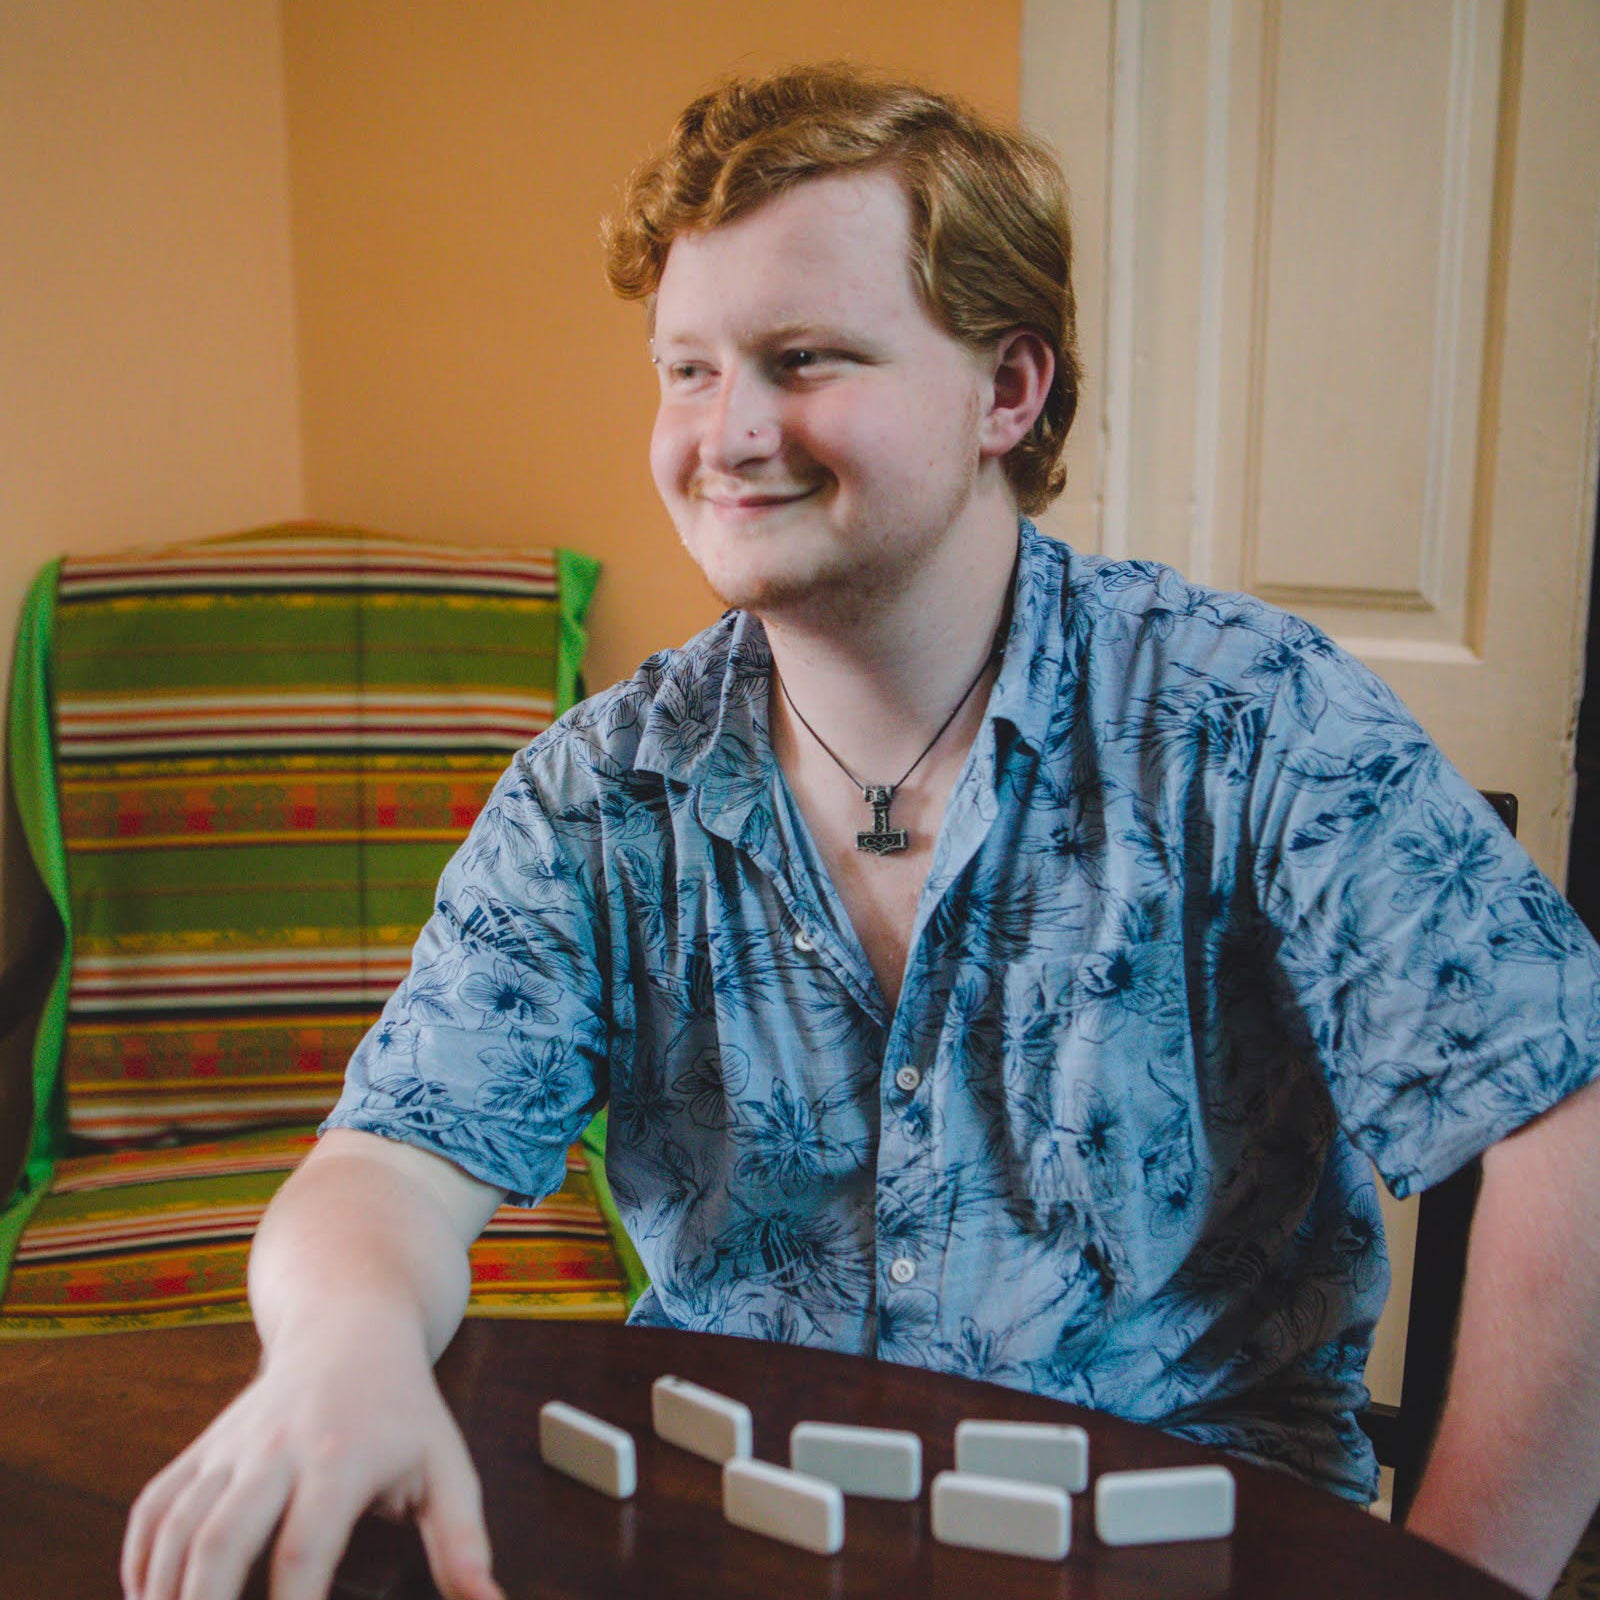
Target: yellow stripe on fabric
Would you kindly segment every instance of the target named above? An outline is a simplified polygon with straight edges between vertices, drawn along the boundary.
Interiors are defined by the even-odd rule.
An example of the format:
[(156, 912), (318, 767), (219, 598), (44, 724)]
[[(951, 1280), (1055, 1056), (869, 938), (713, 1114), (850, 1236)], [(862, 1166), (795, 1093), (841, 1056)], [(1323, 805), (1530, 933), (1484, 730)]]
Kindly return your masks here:
[[(555, 1293), (529, 1293), (504, 1297), (488, 1294), (475, 1298), (469, 1303), (466, 1313), (468, 1317), (539, 1320), (625, 1321), (628, 1311), (626, 1300), (620, 1293), (592, 1294), (585, 1297)], [(0, 1324), (0, 1337), (4, 1337), (4, 1327)]]
[(0, 1342), (35, 1340), (45, 1337), (74, 1337), (199, 1325), (219, 1325), (248, 1322), (251, 1316), (247, 1303), (241, 1299), (238, 1303), (189, 1311), (148, 1311), (119, 1316), (96, 1315), (66, 1316), (55, 1310), (41, 1310), (33, 1315), (22, 1312), (0, 1314)]

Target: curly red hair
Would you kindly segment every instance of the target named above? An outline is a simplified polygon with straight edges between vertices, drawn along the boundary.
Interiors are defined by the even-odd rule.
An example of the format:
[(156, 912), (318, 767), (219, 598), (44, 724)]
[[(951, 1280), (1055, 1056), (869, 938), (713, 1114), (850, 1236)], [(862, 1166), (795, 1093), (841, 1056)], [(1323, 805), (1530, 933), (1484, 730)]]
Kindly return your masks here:
[(911, 205), (911, 270), (932, 317), (955, 339), (981, 349), (1020, 325), (1036, 330), (1054, 351), (1056, 373), (1034, 429), (1006, 456), (1005, 469), (1021, 510), (1033, 514), (1047, 506), (1066, 482), (1060, 457), (1076, 410), (1080, 380), (1071, 271), (1071, 237), (1065, 181), (1053, 153), (1039, 141), (989, 121), (959, 100), (841, 63), (796, 67), (760, 79), (733, 79), (695, 99), (679, 117), (665, 148), (631, 173), (617, 214), (604, 226), (605, 270), (612, 289), (624, 299), (647, 300), (658, 287), (670, 246), (680, 232), (721, 227), (807, 178), (880, 166), (895, 172)]

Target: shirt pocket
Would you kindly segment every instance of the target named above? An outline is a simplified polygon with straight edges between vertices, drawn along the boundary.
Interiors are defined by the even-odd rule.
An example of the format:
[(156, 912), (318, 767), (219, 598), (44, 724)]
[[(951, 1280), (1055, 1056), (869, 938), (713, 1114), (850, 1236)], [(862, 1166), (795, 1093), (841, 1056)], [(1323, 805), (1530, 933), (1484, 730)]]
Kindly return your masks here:
[(1008, 969), (1004, 986), (1001, 1129), (1014, 1213), (1022, 1226), (1059, 1232), (1074, 1222), (1086, 1238), (1114, 1242), (1169, 1238), (1180, 1232), (1200, 1199), (1197, 1083), (1184, 994), (1181, 944), (1153, 941), (1136, 947), (1116, 945), (1079, 957), (1021, 964)]

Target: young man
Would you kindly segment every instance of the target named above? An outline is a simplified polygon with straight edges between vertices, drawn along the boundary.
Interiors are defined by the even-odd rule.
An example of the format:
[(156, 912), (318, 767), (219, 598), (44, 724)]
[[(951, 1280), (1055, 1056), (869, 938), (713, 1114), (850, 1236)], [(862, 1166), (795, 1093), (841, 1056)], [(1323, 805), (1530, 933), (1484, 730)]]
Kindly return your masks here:
[(257, 1382), (145, 1492), (129, 1524), (124, 1583), (144, 1600), (231, 1595), (273, 1527), (279, 1600), (321, 1595), (354, 1518), (372, 1501), (416, 1513), (440, 1588), (471, 1600), (495, 1594), (472, 1468), (430, 1375), (467, 1299), (466, 1247), (505, 1193), (535, 1199), (558, 1184), (564, 1149), (597, 1105), (611, 1104), (610, 1182), (654, 1283), (635, 1320), (809, 1342), (961, 1371), (1099, 1406), (1286, 1467), (1356, 1499), (1371, 1495), (1373, 1463), (1353, 1416), (1387, 1273), (1368, 1157), (1398, 1192), (1429, 1184), (1488, 1146), (1455, 1392), (1411, 1526), (1537, 1594), (1547, 1589), (1600, 1493), (1593, 1324), (1600, 1304), (1596, 952), (1554, 892), (1380, 684), (1308, 626), (1245, 598), (1195, 590), (1162, 568), (1076, 557), (1018, 517), (1049, 502), (1077, 391), (1064, 191), (1047, 155), (946, 100), (841, 68), (727, 86), (688, 108), (665, 154), (636, 173), (608, 248), (613, 285), (648, 304), (661, 397), (651, 452), (655, 479), (691, 555), (732, 610), (711, 630), (578, 709), (516, 760), (444, 878), (410, 975), (357, 1055), (326, 1138), (270, 1209), (252, 1259), (252, 1298), (266, 1353)]

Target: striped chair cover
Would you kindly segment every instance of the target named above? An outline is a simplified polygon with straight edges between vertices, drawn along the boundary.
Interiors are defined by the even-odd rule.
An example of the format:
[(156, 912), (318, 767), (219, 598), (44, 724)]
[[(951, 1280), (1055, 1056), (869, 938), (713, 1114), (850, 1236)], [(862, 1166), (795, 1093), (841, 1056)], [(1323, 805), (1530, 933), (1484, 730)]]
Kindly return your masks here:
[[(253, 1132), (178, 1146), (99, 1151), (59, 1159), (52, 1187), (18, 1241), (0, 1317), (0, 1338), (108, 1331), (186, 1322), (245, 1320), (245, 1268), (251, 1238), (268, 1200), (315, 1139), (310, 1126)], [(535, 1209), (501, 1207), (471, 1252), (472, 1315), (620, 1318), (629, 1305), (626, 1269), (614, 1242), (587, 1148), (572, 1147), (563, 1188)]]
[[(412, 938), (429, 911), (438, 874), (511, 754), (574, 700), (595, 563), (566, 551), (475, 551), (314, 525), (293, 525), (167, 548), (52, 564), (35, 584), (20, 640), (12, 703), (12, 777), (32, 851), (67, 929), (66, 954), (35, 1050), (36, 1127), (24, 1182), (0, 1221), (0, 1336), (242, 1316), (246, 1244), (262, 1209), (336, 1096), (345, 1060), (406, 968)], [(564, 1190), (533, 1211), (503, 1208), (474, 1252), (475, 1310), (502, 1314), (620, 1316), (638, 1279), (591, 1139), (571, 1152)]]

